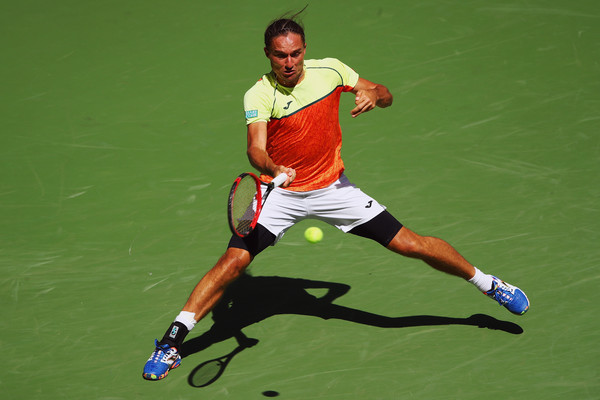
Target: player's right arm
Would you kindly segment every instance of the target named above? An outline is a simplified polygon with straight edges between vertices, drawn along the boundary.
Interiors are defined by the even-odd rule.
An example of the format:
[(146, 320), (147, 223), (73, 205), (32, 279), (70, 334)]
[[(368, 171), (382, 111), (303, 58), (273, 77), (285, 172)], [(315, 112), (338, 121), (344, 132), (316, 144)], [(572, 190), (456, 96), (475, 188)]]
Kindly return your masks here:
[(258, 121), (247, 125), (247, 154), (250, 164), (260, 172), (263, 174), (274, 177), (284, 172), (287, 173), (289, 178), (280, 186), (286, 188), (291, 184), (297, 174), (294, 169), (286, 167), (282, 165), (277, 165), (270, 157), (266, 149), (267, 141), (267, 123), (263, 121)]

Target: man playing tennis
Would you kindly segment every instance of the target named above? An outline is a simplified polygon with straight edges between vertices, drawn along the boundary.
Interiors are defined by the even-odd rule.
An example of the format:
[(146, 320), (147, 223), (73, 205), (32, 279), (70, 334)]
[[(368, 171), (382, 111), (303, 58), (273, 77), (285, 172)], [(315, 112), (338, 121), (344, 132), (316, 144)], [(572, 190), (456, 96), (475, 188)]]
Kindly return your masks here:
[(392, 104), (393, 97), (386, 87), (366, 80), (337, 59), (305, 60), (306, 45), (303, 27), (293, 17), (276, 20), (265, 31), (265, 55), (270, 61), (271, 71), (260, 79), (245, 95), (244, 103), (247, 126), (247, 155), (252, 166), (260, 171), (262, 180), (268, 181), (283, 172), (289, 176), (282, 186), (273, 190), (260, 215), (256, 229), (245, 239), (233, 235), (225, 253), (196, 286), (182, 310), (160, 341), (155, 341), (155, 349), (144, 367), (143, 378), (151, 380), (162, 379), (182, 362), (178, 350), (186, 336), (198, 321), (208, 314), (221, 298), (227, 286), (242, 274), (257, 254), (278, 241), (291, 226), (306, 218), (320, 219), (346, 232), (374, 240), (390, 250), (405, 256), (422, 260), (435, 269), (463, 278), (514, 314), (522, 315), (529, 309), (529, 302), (523, 291), (475, 268), (448, 243), (438, 238), (421, 236), (406, 228), (381, 205), (352, 184), (344, 174), (344, 165), (340, 156), (342, 140), (338, 114), (340, 96), (344, 92), (354, 93), (356, 106), (350, 111), (354, 118), (377, 107), (385, 108)]

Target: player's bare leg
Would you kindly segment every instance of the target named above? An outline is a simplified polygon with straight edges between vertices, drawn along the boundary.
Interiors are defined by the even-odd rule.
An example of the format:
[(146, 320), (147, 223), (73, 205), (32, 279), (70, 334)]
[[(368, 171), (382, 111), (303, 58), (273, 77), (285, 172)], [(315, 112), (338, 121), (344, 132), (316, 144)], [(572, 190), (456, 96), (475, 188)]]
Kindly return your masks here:
[(421, 236), (411, 231), (407, 228), (403, 227), (389, 244), (387, 248), (397, 253), (405, 256), (422, 260), (431, 266), (436, 269), (468, 280), (474, 277), (476, 272), (475, 267), (471, 264), (447, 242), (439, 238), (427, 236)]
[(199, 321), (210, 312), (222, 297), (227, 287), (241, 275), (251, 262), (252, 258), (249, 252), (245, 250), (237, 248), (228, 248), (224, 255), (220, 258), (216, 264), (200, 281), (196, 286), (190, 295), (183, 309), (184, 312), (190, 312), (195, 314), (195, 320)]
[(401, 255), (422, 260), (435, 269), (463, 278), (476, 286), (479, 290), (505, 307), (511, 312), (518, 315), (523, 315), (529, 308), (529, 300), (522, 290), (501, 280), (494, 276), (483, 273), (471, 264), (447, 242), (439, 238), (419, 235), (403, 226), (389, 244), (387, 248)]
[(196, 323), (210, 312), (222, 297), (227, 287), (240, 276), (253, 259), (248, 251), (236, 248), (229, 248), (210, 271), (206, 274), (196, 286), (189, 297), (183, 309), (165, 333), (161, 341), (155, 340), (155, 349), (144, 366), (143, 377), (148, 380), (159, 380), (165, 378), (171, 370), (178, 367), (181, 363), (181, 356), (179, 350), (186, 336), (193, 328)]

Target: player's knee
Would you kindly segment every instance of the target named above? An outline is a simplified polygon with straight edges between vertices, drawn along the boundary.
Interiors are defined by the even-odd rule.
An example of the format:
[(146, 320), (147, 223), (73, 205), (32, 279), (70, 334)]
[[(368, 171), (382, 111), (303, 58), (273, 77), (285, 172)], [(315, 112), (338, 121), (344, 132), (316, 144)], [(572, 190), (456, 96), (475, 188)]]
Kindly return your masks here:
[(251, 262), (252, 258), (249, 252), (245, 250), (241, 249), (233, 248), (229, 248), (226, 252), (222, 257), (220, 261), (225, 268), (228, 274), (232, 280), (237, 278), (242, 275)]
[(390, 243), (388, 246), (389, 249), (404, 256), (411, 257), (418, 257), (422, 254), (423, 250), (423, 245), (421, 236), (411, 231), (404, 227), (398, 233)]

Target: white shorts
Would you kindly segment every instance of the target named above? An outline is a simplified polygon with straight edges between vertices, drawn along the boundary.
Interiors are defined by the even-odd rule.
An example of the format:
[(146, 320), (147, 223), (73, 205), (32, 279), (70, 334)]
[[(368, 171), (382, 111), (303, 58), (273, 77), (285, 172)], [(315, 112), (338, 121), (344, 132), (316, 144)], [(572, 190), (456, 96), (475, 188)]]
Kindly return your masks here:
[(338, 180), (326, 188), (305, 192), (295, 192), (279, 188), (275, 188), (270, 194), (259, 217), (258, 222), (276, 236), (275, 243), (282, 238), (286, 231), (295, 224), (304, 219), (315, 219), (323, 221), (338, 228), (345, 233), (379, 215), (385, 208), (374, 199), (364, 193), (350, 182), (344, 174)]

